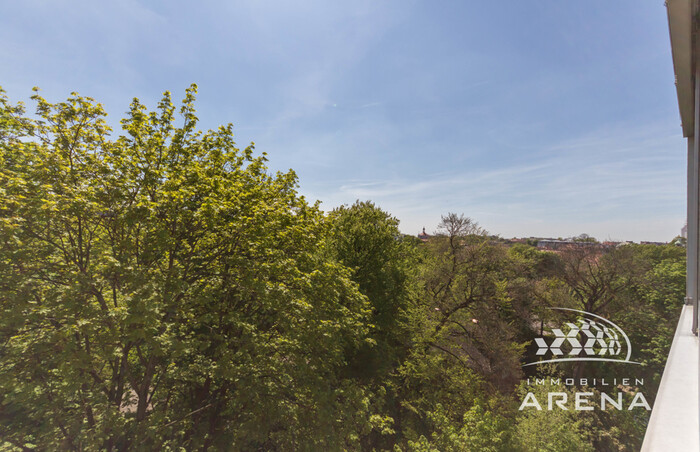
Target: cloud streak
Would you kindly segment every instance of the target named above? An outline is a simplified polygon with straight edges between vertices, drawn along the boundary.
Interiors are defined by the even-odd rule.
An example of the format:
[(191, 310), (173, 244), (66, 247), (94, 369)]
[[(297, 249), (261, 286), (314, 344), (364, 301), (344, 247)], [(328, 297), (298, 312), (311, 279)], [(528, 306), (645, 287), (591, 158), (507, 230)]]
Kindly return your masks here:
[(669, 149), (677, 148), (679, 139), (656, 127), (634, 127), (612, 130), (602, 130), (577, 139), (553, 144), (531, 156), (530, 163), (505, 163), (487, 168), (452, 170), (415, 179), (393, 178), (382, 180), (346, 180), (335, 189), (326, 185), (317, 192), (327, 207), (360, 199), (372, 199), (402, 220), (402, 229), (409, 234), (424, 226), (433, 227), (439, 220), (439, 216), (450, 211), (462, 212), (484, 223), (492, 232), (507, 235), (527, 235), (535, 229), (553, 232), (561, 228), (555, 235), (563, 235), (595, 231), (604, 237), (621, 234), (614, 227), (633, 224), (623, 239), (670, 240), (682, 226), (684, 214), (684, 184), (683, 179), (684, 156), (670, 155)]

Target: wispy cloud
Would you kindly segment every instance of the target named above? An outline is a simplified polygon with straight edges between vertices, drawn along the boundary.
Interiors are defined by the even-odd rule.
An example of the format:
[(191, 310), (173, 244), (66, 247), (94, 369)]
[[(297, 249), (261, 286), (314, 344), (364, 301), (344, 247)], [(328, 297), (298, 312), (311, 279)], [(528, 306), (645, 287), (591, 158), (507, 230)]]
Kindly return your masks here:
[[(561, 235), (595, 231), (601, 236), (623, 235), (628, 239), (670, 239), (682, 224), (684, 213), (684, 155), (673, 154), (671, 149), (678, 149), (681, 140), (662, 127), (632, 127), (617, 129), (606, 129), (575, 139), (553, 144), (533, 154), (530, 163), (492, 163), (489, 168), (470, 169), (466, 168), (426, 175), (416, 179), (394, 178), (383, 180), (346, 180), (334, 190), (328, 185), (313, 193), (324, 199), (327, 207), (360, 199), (371, 199), (401, 219), (404, 232), (414, 232), (424, 226), (433, 227), (441, 215), (450, 211), (462, 212), (482, 222), (494, 232), (506, 235), (528, 235), (535, 230), (546, 230)], [(629, 226), (625, 232), (615, 228), (622, 225)]]
[(155, 3), (135, 0), (106, 5), (80, 0), (68, 3), (31, 0), (3, 4), (0, 16), (0, 81), (13, 99), (27, 99), (32, 85), (41, 85), (47, 98), (59, 100), (74, 90), (104, 102), (114, 125), (134, 95), (152, 107), (166, 88), (177, 96), (192, 82), (199, 83), (198, 113), (205, 128), (233, 121), (240, 146), (255, 140), (258, 150), (268, 152), (272, 170), (293, 168), (299, 173), (303, 192), (324, 201), (327, 208), (367, 197), (399, 217), (406, 233), (435, 226), (441, 213), (457, 210), (480, 220), (489, 230), (506, 235), (589, 233), (605, 236), (609, 230), (627, 238), (669, 238), (683, 220), (684, 145), (680, 137), (666, 22), (658, 7), (628, 0), (600, 10), (578, 2), (559, 2), (556, 7), (515, 2), (505, 10), (495, 2), (452, 2), (437, 8), (428, 1), (360, 0), (354, 2), (222, 0), (192, 6), (181, 0)]

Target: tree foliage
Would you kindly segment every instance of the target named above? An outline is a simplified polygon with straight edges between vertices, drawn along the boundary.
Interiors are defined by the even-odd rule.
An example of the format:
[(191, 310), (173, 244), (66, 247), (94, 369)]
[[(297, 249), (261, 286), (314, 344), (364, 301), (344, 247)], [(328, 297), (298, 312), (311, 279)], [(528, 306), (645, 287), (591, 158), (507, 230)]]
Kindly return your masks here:
[(371, 203), (359, 201), (350, 206), (342, 206), (333, 210), (329, 215), (330, 228), (328, 238), (328, 249), (334, 259), (352, 270), (352, 280), (357, 283), (361, 292), (368, 298), (371, 309), (370, 321), (373, 326), (373, 344), (365, 342), (356, 352), (351, 361), (355, 374), (367, 377), (379, 374), (384, 376), (405, 356), (412, 327), (408, 323), (408, 317), (412, 306), (416, 268), (418, 256), (412, 243), (404, 238), (398, 228), (399, 221)]
[[(0, 95), (0, 450), (103, 450), (428, 451), (633, 450), (640, 445), (647, 413), (522, 411), (517, 408), (536, 368), (521, 365), (538, 359), (533, 339), (564, 318), (553, 307), (569, 307), (605, 316), (625, 329), (635, 347), (634, 358), (644, 364), (635, 377), (646, 379), (645, 394), (652, 400), (661, 375), (684, 296), (685, 256), (682, 246), (627, 245), (611, 249), (582, 234), (571, 247), (551, 252), (524, 243), (512, 244), (487, 234), (472, 218), (447, 213), (427, 243), (400, 233), (398, 220), (368, 200), (325, 213), (299, 195), (294, 171), (270, 173), (265, 153), (235, 147), (232, 124), (200, 132), (194, 107), (196, 86), (190, 87), (178, 109), (167, 92), (152, 112), (134, 98), (116, 136), (107, 124), (104, 108), (92, 99), (73, 94), (64, 102), (50, 103), (35, 92), (36, 115)], [(572, 371), (580, 376), (611, 378), (611, 368), (598, 363), (572, 368), (565, 363), (543, 368), (552, 374)]]
[(22, 117), (22, 109), (3, 100), (2, 170), (0, 287), (2, 350), (0, 373), (3, 439), (15, 445), (80, 449), (160, 448), (169, 446), (272, 449), (291, 444), (334, 448), (343, 436), (336, 433), (352, 418), (358, 389), (336, 378), (346, 347), (363, 340), (368, 328), (366, 298), (359, 293), (346, 268), (322, 258), (318, 252), (326, 229), (321, 211), (297, 195), (295, 173), (267, 174), (264, 155), (255, 157), (253, 147), (236, 149), (230, 125), (206, 132), (196, 131), (193, 85), (179, 109), (183, 124), (176, 127), (176, 109), (166, 92), (156, 111), (149, 111), (136, 99), (122, 123), (124, 134), (112, 140), (100, 104), (75, 94), (66, 102), (51, 104), (36, 94), (38, 121)]

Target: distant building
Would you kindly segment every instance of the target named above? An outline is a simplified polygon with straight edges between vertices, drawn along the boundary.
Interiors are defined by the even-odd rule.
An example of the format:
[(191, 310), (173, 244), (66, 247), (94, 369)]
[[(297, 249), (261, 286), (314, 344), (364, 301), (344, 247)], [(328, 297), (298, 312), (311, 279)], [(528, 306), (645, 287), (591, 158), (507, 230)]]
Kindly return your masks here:
[(546, 239), (541, 239), (543, 240), (538, 240), (537, 245), (538, 248), (549, 250), (555, 250), (570, 246), (574, 244), (574, 242), (562, 240)]
[(425, 227), (423, 227), (422, 232), (423, 233), (419, 233), (417, 236), (421, 241), (426, 242), (430, 239), (431, 236), (426, 233)]
[(563, 240), (546, 239), (542, 239), (537, 241), (537, 247), (541, 249), (550, 250), (557, 250), (567, 248), (604, 248), (606, 245), (596, 242), (583, 241)]
[(687, 225), (687, 221), (686, 224), (682, 227), (681, 232), (681, 237), (687, 239), (687, 232), (688, 228)]

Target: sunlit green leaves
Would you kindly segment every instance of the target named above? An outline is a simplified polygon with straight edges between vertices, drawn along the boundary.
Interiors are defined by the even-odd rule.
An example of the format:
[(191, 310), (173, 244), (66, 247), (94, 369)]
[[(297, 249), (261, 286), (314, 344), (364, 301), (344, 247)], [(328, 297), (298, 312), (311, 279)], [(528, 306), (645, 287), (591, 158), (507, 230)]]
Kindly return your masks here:
[(1, 97), (0, 134), (2, 198), (0, 202), (0, 296), (3, 357), (0, 366), (0, 434), (14, 445), (90, 449), (157, 448), (181, 445), (189, 449), (203, 447), (275, 448), (302, 441), (333, 449), (345, 438), (342, 404), (353, 405), (362, 392), (337, 379), (347, 348), (362, 341), (367, 333), (368, 301), (358, 291), (346, 267), (327, 260), (320, 251), (327, 226), (318, 206), (309, 206), (297, 193), (294, 172), (271, 175), (252, 145), (241, 151), (235, 145), (231, 124), (206, 132), (197, 131), (194, 84), (178, 110), (167, 92), (153, 112), (135, 99), (121, 125), (125, 134), (112, 140), (102, 106), (76, 94), (54, 105), (35, 93), (38, 120), (25, 118), (23, 109)]

